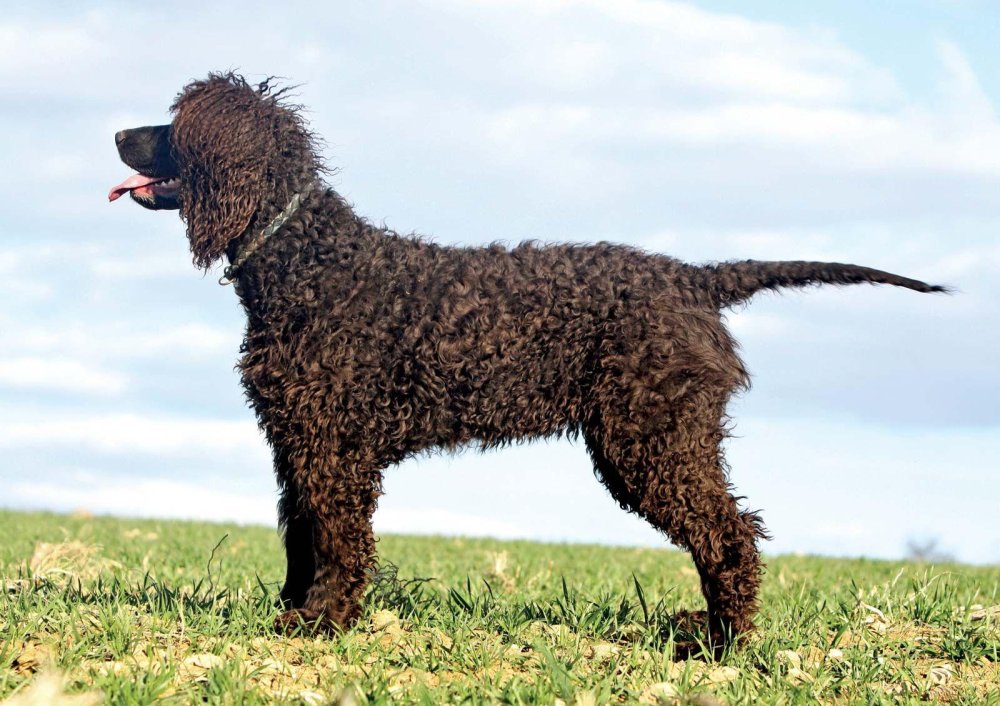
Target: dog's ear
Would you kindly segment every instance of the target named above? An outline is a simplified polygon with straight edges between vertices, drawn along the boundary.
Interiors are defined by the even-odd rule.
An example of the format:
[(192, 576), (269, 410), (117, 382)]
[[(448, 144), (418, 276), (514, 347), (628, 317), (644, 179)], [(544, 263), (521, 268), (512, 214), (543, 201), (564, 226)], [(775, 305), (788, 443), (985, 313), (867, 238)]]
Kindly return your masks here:
[(171, 133), (172, 148), (181, 172), (180, 206), (195, 262), (199, 267), (207, 268), (222, 256), (230, 242), (249, 228), (266, 194), (269, 159), (275, 153), (274, 102), (234, 74), (224, 74), (188, 84), (173, 105), (174, 118)]
[(216, 170), (205, 172), (195, 169), (182, 170), (181, 205), (181, 217), (185, 220), (191, 249), (195, 262), (199, 267), (207, 268), (222, 256), (231, 241), (245, 232), (250, 225), (261, 201), (264, 189), (263, 170), (250, 170), (246, 168)]

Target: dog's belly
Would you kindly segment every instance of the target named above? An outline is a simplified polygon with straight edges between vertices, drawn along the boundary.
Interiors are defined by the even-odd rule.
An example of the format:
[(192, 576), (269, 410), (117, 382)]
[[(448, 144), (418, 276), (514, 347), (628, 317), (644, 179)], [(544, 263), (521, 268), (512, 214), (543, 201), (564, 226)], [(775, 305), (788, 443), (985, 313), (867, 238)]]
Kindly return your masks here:
[(527, 337), (513, 327), (494, 326), (480, 334), (425, 341), (420, 354), (410, 357), (406, 366), (412, 373), (404, 386), (411, 392), (398, 401), (408, 413), (425, 420), (436, 432), (430, 445), (453, 446), (476, 442), (489, 446), (511, 441), (553, 435), (578, 426), (583, 405), (585, 375), (583, 371), (586, 352), (579, 346), (572, 355), (567, 355), (566, 347), (547, 340), (547, 336)]

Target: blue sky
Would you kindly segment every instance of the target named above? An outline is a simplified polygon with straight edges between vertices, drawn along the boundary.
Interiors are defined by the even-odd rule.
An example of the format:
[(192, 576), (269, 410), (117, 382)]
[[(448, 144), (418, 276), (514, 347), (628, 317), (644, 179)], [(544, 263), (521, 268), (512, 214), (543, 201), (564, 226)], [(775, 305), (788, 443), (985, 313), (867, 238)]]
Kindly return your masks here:
[[(104, 195), (129, 172), (116, 158), (111, 135), (119, 128), (167, 121), (167, 107), (184, 83), (218, 68), (289, 77), (337, 172), (329, 181), (368, 218), (452, 244), (525, 239), (626, 242), (693, 261), (743, 258), (836, 260), (862, 263), (958, 287), (960, 294), (944, 298), (870, 287), (761, 296), (729, 318), (754, 377), (754, 388), (732, 404), (736, 432), (727, 449), (733, 481), (776, 536), (764, 550), (892, 557), (904, 554), (907, 540), (938, 538), (941, 548), (968, 562), (1000, 562), (1000, 277), (1000, 87), (993, 50), (1000, 11), (987, 1), (937, 0), (835, 3), (619, 0), (446, 0), (400, 3), (378, 1), (327, 3), (37, 3), (6, 11), (0, 22), (0, 158), (0, 472), (3, 506), (271, 523), (276, 499), (269, 458), (233, 372), (243, 325), (233, 292), (193, 269), (177, 214), (150, 213), (124, 201), (109, 206)], [(376, 523), (381, 531), (468, 534), (660, 546), (664, 539), (618, 509), (593, 478), (584, 450), (562, 441), (503, 450), (417, 459), (389, 472)]]

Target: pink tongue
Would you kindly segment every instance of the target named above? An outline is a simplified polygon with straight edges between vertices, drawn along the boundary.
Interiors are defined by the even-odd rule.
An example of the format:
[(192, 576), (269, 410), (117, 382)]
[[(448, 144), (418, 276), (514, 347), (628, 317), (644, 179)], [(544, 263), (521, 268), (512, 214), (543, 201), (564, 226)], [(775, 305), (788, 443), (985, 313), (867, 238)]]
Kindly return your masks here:
[(108, 200), (112, 202), (133, 189), (145, 186), (165, 180), (165, 178), (159, 177), (150, 177), (139, 174), (136, 174), (128, 178), (120, 184), (110, 190), (108, 196)]

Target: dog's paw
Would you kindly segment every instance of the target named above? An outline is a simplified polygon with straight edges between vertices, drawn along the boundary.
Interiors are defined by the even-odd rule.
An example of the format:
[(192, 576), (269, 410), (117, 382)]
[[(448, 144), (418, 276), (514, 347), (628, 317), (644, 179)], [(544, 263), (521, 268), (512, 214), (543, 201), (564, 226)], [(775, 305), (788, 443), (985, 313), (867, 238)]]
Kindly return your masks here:
[(685, 640), (674, 643), (673, 661), (687, 661), (692, 659), (709, 662), (721, 660), (725, 652), (726, 645), (717, 643), (707, 644), (701, 641), (695, 641)]
[(339, 631), (339, 626), (327, 616), (321, 612), (304, 608), (298, 608), (284, 611), (275, 619), (274, 628), (277, 633), (284, 635), (301, 635), (332, 634)]
[(709, 623), (709, 617), (707, 611), (696, 611), (682, 610), (670, 616), (670, 623), (674, 626), (675, 630), (690, 634), (704, 633)]

